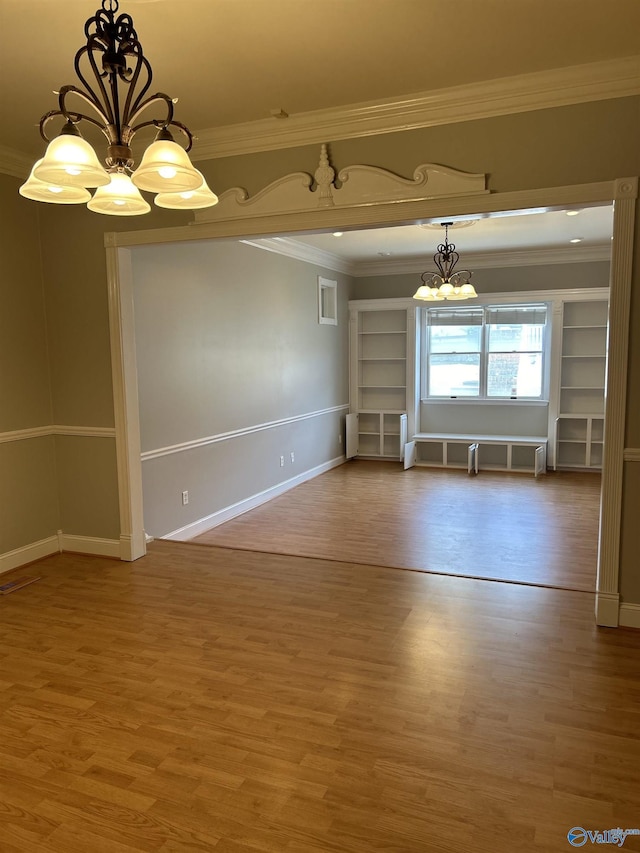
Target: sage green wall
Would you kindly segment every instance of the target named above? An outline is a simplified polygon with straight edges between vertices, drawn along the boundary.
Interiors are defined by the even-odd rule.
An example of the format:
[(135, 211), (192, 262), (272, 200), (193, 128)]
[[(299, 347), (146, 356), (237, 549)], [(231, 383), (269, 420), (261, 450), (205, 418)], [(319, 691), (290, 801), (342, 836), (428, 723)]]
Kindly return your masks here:
[[(132, 249), (132, 260), (142, 452), (249, 428), (348, 404), (348, 306), (350, 278), (236, 241), (203, 241)], [(161, 536), (260, 493), (342, 455), (345, 447), (337, 441), (346, 412), (333, 412), (143, 462), (145, 528), (150, 535)], [(339, 325), (318, 324), (318, 274), (338, 282)], [(189, 506), (181, 506), (181, 491), (189, 490)]]
[[(473, 282), (479, 294), (599, 287), (607, 287), (609, 283), (610, 264), (606, 262), (593, 262), (485, 269), (475, 269), (473, 273)], [(390, 298), (412, 297), (421, 282), (419, 273), (378, 276), (356, 277), (353, 290), (354, 299)], [(431, 255), (425, 257), (425, 270), (432, 270)]]
[[(3, 225), (0, 234), (0, 395), (0, 434), (51, 425), (52, 410), (48, 363), (45, 314), (38, 228), (38, 209), (18, 195), (19, 180), (0, 174), (0, 217)], [(54, 535), (59, 525), (53, 437), (46, 436), (0, 443), (0, 555)]]

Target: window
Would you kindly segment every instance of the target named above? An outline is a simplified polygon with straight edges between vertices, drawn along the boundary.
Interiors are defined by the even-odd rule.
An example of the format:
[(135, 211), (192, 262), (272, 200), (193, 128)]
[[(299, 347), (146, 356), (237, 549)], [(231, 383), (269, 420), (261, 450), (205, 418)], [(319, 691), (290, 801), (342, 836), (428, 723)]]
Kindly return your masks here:
[(318, 322), (322, 324), (337, 325), (338, 321), (337, 316), (337, 282), (318, 276)]
[(426, 344), (425, 397), (493, 399), (542, 399), (544, 391), (544, 361), (547, 313), (546, 305), (513, 306), (509, 305), (453, 309), (435, 308), (426, 311)]

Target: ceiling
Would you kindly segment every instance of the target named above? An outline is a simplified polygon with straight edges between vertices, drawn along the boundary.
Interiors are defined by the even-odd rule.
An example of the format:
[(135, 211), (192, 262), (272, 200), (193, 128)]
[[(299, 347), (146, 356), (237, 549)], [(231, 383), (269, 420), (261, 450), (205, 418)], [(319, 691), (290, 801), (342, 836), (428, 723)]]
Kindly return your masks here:
[[(122, 0), (119, 11), (131, 13), (141, 43), (154, 71), (153, 89), (180, 98), (175, 116), (197, 133), (243, 122), (271, 119), (271, 111), (283, 110), (290, 115), (404, 97), (449, 87), (640, 54), (640, 0), (477, 0), (211, 0)], [(74, 81), (73, 56), (85, 42), (84, 23), (101, 5), (97, 0), (0, 0), (0, 27), (4, 36), (0, 60), (0, 99), (11, 122), (4, 122), (1, 146), (35, 157), (44, 150), (36, 125), (42, 114), (58, 106), (52, 91)]]
[[(640, 0), (464, 0), (268, 0), (120, 0), (120, 13), (129, 12), (154, 74), (152, 91), (163, 91), (179, 99), (175, 116), (202, 137), (254, 122), (259, 137), (266, 121), (281, 128), (286, 120), (271, 115), (281, 110), (298, 120), (321, 111), (394, 103), (451, 87), (629, 57), (640, 58)], [(0, 57), (0, 99), (11, 121), (4, 124), (0, 153), (36, 159), (45, 149), (36, 126), (42, 114), (58, 106), (53, 90), (76, 81), (72, 60), (85, 41), (84, 24), (100, 5), (100, 0), (0, 0), (0, 27), (5, 36)], [(581, 247), (605, 247), (611, 236), (611, 208), (596, 208), (571, 218), (560, 212), (483, 219), (450, 235), (465, 257), (494, 252), (577, 248), (567, 241), (581, 236)], [(291, 237), (307, 249), (328, 253), (352, 265), (432, 257), (443, 231), (408, 226), (347, 233), (339, 239), (328, 234)], [(198, 159), (197, 141), (192, 156)]]
[[(485, 256), (497, 253), (544, 253), (550, 260), (575, 259), (581, 256), (592, 258), (609, 256), (613, 222), (613, 207), (609, 205), (566, 211), (521, 211), (509, 214), (480, 215), (474, 218), (450, 217), (449, 241), (454, 243), (461, 256), (461, 268), (466, 262), (482, 263)], [(444, 230), (439, 220), (413, 225), (341, 232), (287, 237), (287, 241), (327, 252), (357, 268), (365, 264), (368, 275), (374, 267), (390, 269), (395, 261), (401, 261), (406, 268), (426, 268), (440, 243), (444, 240)], [(485, 259), (492, 263), (495, 258)], [(415, 265), (406, 262), (414, 260)]]

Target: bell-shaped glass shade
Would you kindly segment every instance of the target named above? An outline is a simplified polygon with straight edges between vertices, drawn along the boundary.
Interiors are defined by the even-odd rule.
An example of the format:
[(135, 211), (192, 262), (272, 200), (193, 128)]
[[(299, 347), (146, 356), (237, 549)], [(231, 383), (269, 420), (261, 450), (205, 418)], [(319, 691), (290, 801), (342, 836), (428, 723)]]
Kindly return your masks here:
[(199, 209), (209, 207), (218, 203), (218, 197), (209, 188), (203, 175), (197, 170), (196, 170), (203, 183), (195, 190), (189, 190), (177, 193), (160, 193), (155, 197), (154, 202), (159, 207), (171, 209)]
[(460, 291), (464, 294), (465, 298), (477, 298), (477, 293), (474, 287), (470, 282), (466, 282), (461, 286)]
[(87, 206), (91, 211), (103, 214), (122, 216), (130, 216), (141, 215), (148, 212), (152, 209), (133, 184), (130, 177), (123, 172), (110, 172), (110, 184), (105, 187), (99, 187)]
[(428, 285), (422, 284), (412, 298), (423, 301), (443, 301), (443, 297), (437, 295), (437, 289), (429, 287)]
[(462, 288), (459, 286), (454, 286), (453, 291), (445, 298), (450, 301), (453, 300), (462, 301), (468, 299), (468, 295), (462, 292)]
[(33, 175), (36, 179), (55, 186), (88, 187), (97, 187), (109, 184), (109, 175), (98, 159), (96, 154), (91, 145), (79, 135), (78, 131), (69, 132), (66, 125), (62, 133), (49, 143), (43, 159), (34, 169)]
[(19, 189), (19, 194), (26, 198), (47, 203), (68, 204), (77, 204), (89, 202), (92, 194), (84, 187), (57, 186), (41, 181), (34, 177), (34, 172), (43, 160), (39, 160), (34, 165), (28, 179)]
[(132, 179), (135, 185), (141, 189), (156, 193), (179, 193), (198, 189), (203, 183), (203, 177), (193, 166), (185, 149), (173, 140), (170, 133), (165, 129), (160, 130), (155, 140), (145, 151), (139, 166), (133, 174)]

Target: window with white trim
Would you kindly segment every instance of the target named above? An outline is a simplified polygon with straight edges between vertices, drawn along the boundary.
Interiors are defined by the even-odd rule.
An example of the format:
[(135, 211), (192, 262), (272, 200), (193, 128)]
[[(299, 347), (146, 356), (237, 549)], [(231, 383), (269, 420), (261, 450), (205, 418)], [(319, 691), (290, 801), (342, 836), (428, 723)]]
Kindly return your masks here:
[(423, 383), (423, 398), (458, 398), (488, 400), (541, 400), (547, 397), (545, 385), (545, 356), (547, 345), (547, 304), (530, 305), (497, 305), (451, 308), (432, 308), (425, 311), (425, 341)]

